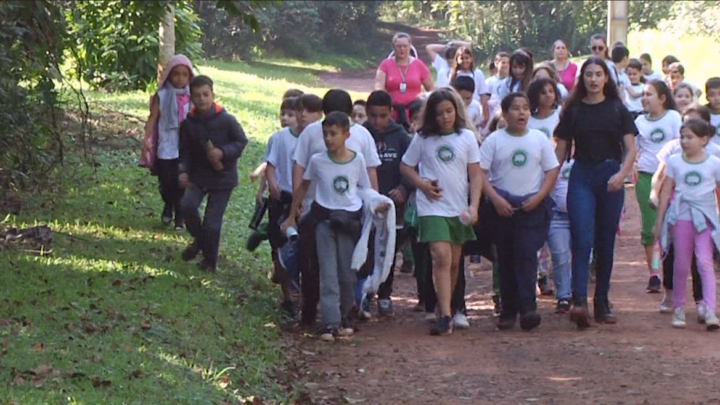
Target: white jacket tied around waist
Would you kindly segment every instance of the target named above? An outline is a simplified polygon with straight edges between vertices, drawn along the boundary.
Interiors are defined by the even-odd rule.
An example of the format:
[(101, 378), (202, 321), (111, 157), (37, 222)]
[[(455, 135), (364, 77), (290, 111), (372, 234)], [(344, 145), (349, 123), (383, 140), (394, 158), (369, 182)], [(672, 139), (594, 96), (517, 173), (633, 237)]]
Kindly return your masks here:
[[(352, 269), (356, 271), (360, 270), (367, 260), (369, 239), (371, 230), (375, 229), (374, 246), (374, 260), (372, 272), (364, 282), (362, 290), (364, 294), (376, 292), (389, 275), (395, 254), (396, 230), (396, 214), (393, 201), (389, 198), (380, 194), (376, 191), (371, 189), (360, 189), (359, 194), (363, 202), (363, 224), (360, 238), (354, 250), (352, 258)], [(376, 208), (383, 203), (389, 204), (390, 208), (386, 212), (375, 213)]]

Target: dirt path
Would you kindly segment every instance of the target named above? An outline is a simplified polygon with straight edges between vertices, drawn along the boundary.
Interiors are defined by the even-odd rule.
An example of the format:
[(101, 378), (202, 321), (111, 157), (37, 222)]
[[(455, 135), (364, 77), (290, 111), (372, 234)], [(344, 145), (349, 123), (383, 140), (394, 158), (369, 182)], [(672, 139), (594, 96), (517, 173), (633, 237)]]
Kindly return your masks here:
[(411, 276), (397, 273), (394, 300), (397, 317), (359, 325), (361, 329), (351, 341), (327, 344), (310, 337), (299, 338), (308, 372), (307, 389), (315, 404), (361, 403), (382, 405), (523, 404), (653, 404), (720, 404), (719, 362), (720, 358), (720, 334), (706, 332), (695, 322), (695, 309), (688, 308), (688, 330), (675, 330), (670, 327), (670, 315), (662, 315), (657, 311), (661, 294), (645, 294), (647, 275), (639, 242), (639, 216), (633, 188), (627, 192), (627, 216), (623, 223), (623, 235), (618, 238), (611, 295), (620, 322), (616, 325), (595, 326), (585, 331), (577, 331), (565, 316), (554, 314), (554, 300), (541, 298), (539, 307), (544, 321), (538, 331), (527, 333), (517, 329), (507, 332), (496, 331), (491, 313), (491, 273), (486, 266), (469, 267), (467, 296), (471, 329), (443, 337), (431, 337), (421, 315), (413, 312), (415, 283)]

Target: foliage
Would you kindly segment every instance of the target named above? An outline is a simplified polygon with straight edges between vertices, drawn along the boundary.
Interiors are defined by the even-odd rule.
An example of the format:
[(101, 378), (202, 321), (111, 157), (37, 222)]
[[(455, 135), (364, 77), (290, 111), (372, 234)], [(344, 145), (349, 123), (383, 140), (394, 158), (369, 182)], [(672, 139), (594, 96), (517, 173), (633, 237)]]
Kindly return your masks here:
[(676, 23), (668, 23), (663, 26), (663, 31), (667, 30), (676, 33), (680, 33), (691, 36), (708, 36), (712, 38), (716, 41), (720, 41), (720, 1), (704, 1), (688, 2), (686, 1), (674, 2), (673, 9), (673, 13), (677, 21)]
[(56, 125), (58, 114), (58, 93), (52, 80), (61, 78), (59, 68), (64, 47), (65, 28), (58, 1), (9, 1), (0, 3), (0, 69), (3, 73), (0, 77), (0, 171), (0, 194), (6, 195), (8, 189), (26, 186), (35, 177), (40, 176), (62, 161), (64, 150), (63, 142)]
[[(146, 88), (156, 76), (159, 41), (159, 22), (170, 3), (157, 1), (145, 2), (124, 0), (76, 2), (65, 11), (70, 35), (73, 39), (78, 50), (73, 56), (78, 67), (76, 73), (79, 78), (86, 78), (93, 87), (115, 90)], [(199, 40), (201, 34), (197, 17), (192, 8), (192, 0), (175, 1), (175, 11), (176, 53), (183, 53), (191, 58), (198, 58), (202, 55)]]

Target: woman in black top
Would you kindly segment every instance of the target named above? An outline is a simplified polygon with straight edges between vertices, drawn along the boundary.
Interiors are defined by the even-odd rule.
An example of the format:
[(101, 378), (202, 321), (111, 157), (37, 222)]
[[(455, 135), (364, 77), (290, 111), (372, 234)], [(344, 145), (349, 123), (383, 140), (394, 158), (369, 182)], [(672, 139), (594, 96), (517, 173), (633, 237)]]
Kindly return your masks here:
[(578, 82), (565, 106), (555, 133), (557, 160), (567, 159), (573, 149), (575, 162), (570, 175), (567, 200), (572, 238), (572, 282), (573, 308), (570, 313), (571, 320), (581, 328), (590, 327), (587, 300), (590, 252), (595, 247), (596, 265), (596, 286), (594, 300), (594, 317), (597, 323), (617, 323), (608, 299), (613, 262), (615, 240), (624, 201), (624, 180), (632, 169), (635, 159), (634, 137), (637, 131), (632, 116), (619, 98), (617, 87), (611, 77), (607, 65), (603, 59), (591, 57), (582, 66)]

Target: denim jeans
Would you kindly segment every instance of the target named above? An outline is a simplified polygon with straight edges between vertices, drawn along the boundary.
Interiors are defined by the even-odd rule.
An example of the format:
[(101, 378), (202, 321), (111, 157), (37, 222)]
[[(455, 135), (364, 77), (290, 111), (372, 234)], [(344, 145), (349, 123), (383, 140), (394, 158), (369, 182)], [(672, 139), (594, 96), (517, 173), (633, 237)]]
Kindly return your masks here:
[(355, 303), (354, 291), (357, 280), (355, 272), (351, 267), (352, 256), (356, 240), (352, 235), (331, 228), (329, 221), (323, 220), (316, 225), (316, 241), (320, 278), (319, 283), (320, 289), (321, 327), (339, 327), (343, 317), (347, 316)]
[(614, 192), (607, 192), (608, 180), (620, 170), (620, 162), (612, 160), (607, 160), (601, 163), (592, 164), (581, 161), (576, 161), (570, 174), (567, 200), (572, 240), (572, 296), (576, 303), (586, 301), (588, 296), (589, 268), (591, 249), (595, 248), (596, 266), (596, 277), (595, 300), (607, 300), (608, 296), (613, 265), (615, 240), (624, 202), (624, 188)]
[(553, 265), (553, 275), (556, 291), (556, 296), (558, 300), (571, 299), (571, 237), (569, 217), (567, 213), (554, 210), (550, 225), (548, 241)]
[[(192, 183), (190, 183), (185, 191), (182, 201), (182, 211), (186, 223), (187, 229), (194, 239), (194, 243), (201, 249), (205, 262), (213, 267), (217, 265), (220, 238), (221, 234), (223, 217), (229, 201), (232, 191), (231, 189), (223, 190), (206, 190)], [(204, 216), (201, 220), (198, 209), (202, 201), (207, 194), (208, 198), (205, 210)]]

